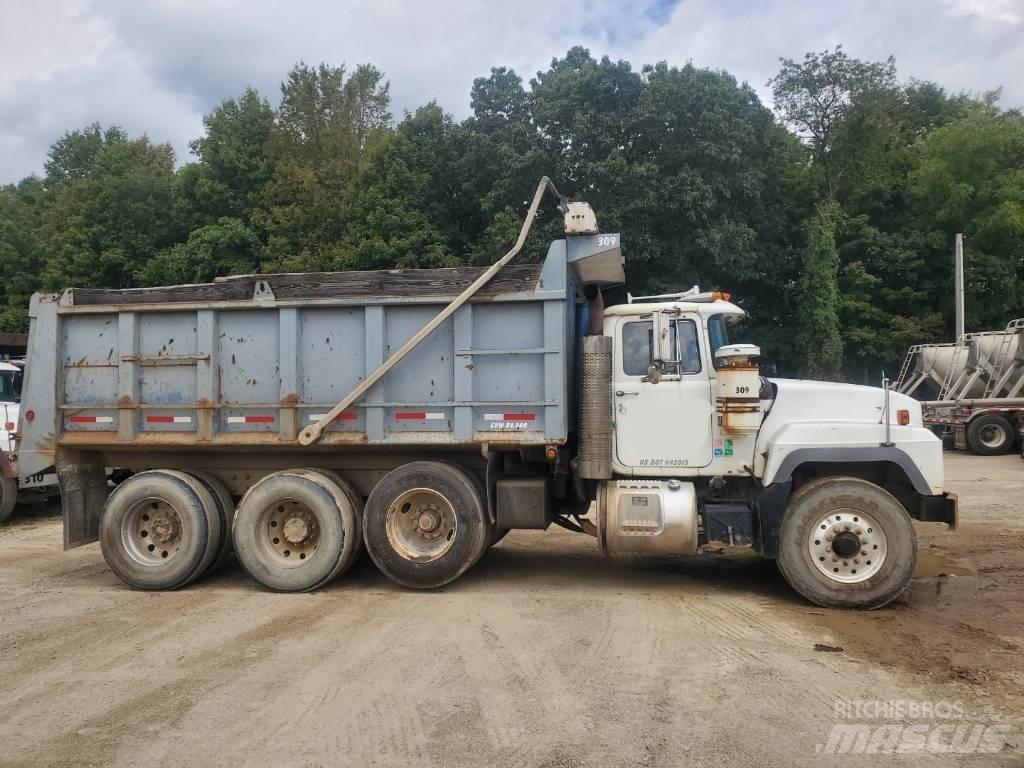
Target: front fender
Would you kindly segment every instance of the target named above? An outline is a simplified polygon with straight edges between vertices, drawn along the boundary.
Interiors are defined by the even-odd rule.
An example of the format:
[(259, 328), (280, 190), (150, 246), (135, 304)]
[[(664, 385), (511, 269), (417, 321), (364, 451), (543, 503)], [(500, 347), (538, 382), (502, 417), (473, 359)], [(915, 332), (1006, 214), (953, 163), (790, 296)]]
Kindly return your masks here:
[(834, 463), (885, 462), (895, 464), (902, 469), (919, 495), (941, 495), (943, 490), (942, 442), (928, 429), (918, 426), (892, 426), (890, 434), (892, 445), (883, 445), (884, 430), (881, 424), (857, 422), (797, 422), (785, 426), (773, 433), (765, 444), (757, 444), (755, 472), (761, 476), (763, 485), (790, 480), (795, 468), (804, 463)]

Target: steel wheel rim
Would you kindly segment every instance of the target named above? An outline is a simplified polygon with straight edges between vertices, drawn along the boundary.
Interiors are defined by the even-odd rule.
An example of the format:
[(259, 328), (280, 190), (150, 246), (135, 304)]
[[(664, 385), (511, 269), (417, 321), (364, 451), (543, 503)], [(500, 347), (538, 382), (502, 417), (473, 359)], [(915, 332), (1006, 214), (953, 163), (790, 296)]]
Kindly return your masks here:
[[(812, 562), (819, 572), (832, 581), (848, 584), (863, 582), (871, 578), (883, 567), (887, 554), (887, 539), (882, 528), (874, 517), (856, 509), (843, 508), (833, 510), (818, 518), (807, 537), (807, 551)], [(855, 541), (857, 545), (856, 550), (851, 549)]]
[(321, 524), (318, 516), (313, 509), (301, 501), (293, 498), (283, 498), (274, 501), (261, 512), (257, 525), (257, 533), (259, 545), (265, 556), (277, 566), (286, 567), (299, 567), (310, 560), (319, 547), (321, 539)]
[(131, 507), (121, 520), (120, 531), (123, 548), (132, 560), (141, 565), (154, 567), (163, 565), (172, 560), (180, 549), (183, 539), (183, 528), (182, 519), (176, 508), (165, 499), (157, 497), (149, 497), (138, 502)]
[(389, 506), (386, 518), (386, 534), (392, 549), (405, 559), (414, 562), (432, 562), (444, 556), (452, 547), (456, 539), (458, 523), (453, 506), (443, 495), (434, 490), (426, 488), (416, 488), (401, 493)]
[(1001, 447), (1004, 441), (1004, 432), (1002, 428), (995, 424), (987, 424), (981, 428), (979, 437), (980, 441), (986, 448), (993, 449)]

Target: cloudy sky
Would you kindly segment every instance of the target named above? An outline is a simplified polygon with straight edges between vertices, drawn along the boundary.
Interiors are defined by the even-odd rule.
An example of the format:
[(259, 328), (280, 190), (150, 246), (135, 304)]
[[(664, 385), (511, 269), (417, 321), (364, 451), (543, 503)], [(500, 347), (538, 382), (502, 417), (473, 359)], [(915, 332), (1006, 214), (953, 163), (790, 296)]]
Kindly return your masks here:
[(217, 103), (252, 84), (276, 104), (280, 80), (296, 60), (377, 64), (391, 80), (395, 115), (433, 99), (460, 118), (468, 113), (471, 81), (499, 64), (511, 66), (527, 79), (574, 44), (640, 65), (660, 60), (726, 69), (767, 95), (764, 84), (776, 69), (779, 56), (795, 57), (841, 43), (851, 55), (872, 60), (895, 54), (901, 76), (935, 80), (953, 90), (983, 91), (1002, 86), (1004, 107), (1024, 106), (1024, 0), (620, 0), (429, 0), (312, 0), (290, 3), (267, 0), (0, 0), (0, 184), (41, 170), (48, 146), (66, 131), (95, 121), (120, 124), (134, 135), (144, 133), (175, 146), (180, 162), (189, 159), (188, 141), (201, 133), (201, 116)]

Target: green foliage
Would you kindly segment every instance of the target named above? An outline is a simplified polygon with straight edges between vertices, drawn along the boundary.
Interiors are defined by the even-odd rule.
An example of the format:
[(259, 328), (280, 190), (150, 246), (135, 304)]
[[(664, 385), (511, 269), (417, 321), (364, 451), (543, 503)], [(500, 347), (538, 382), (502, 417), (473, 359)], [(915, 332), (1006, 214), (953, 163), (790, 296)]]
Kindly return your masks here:
[(138, 282), (144, 285), (169, 285), (183, 283), (209, 282), (220, 274), (250, 274), (258, 272), (262, 245), (258, 236), (239, 219), (223, 217), (214, 223), (192, 230), (185, 243), (180, 243), (162, 251), (142, 266), (137, 275)]
[(379, 143), (386, 140), (390, 128), (389, 87), (380, 71), (369, 65), (362, 65), (346, 78), (346, 68), (322, 64), (315, 68), (299, 62), (282, 85), (282, 97), (267, 151), (275, 171), (263, 188), (260, 207), (252, 213), (252, 221), (266, 239), (262, 265), (265, 271), (294, 271), (334, 269), (342, 260), (342, 243), (348, 224), (347, 205), (368, 156)]
[(30, 177), (18, 185), (0, 188), (0, 331), (25, 332), (28, 328), (28, 320), (25, 311), (32, 293), (39, 289), (39, 276), (43, 260), (39, 240), (39, 221), (44, 193), (41, 181)]
[(103, 131), (98, 123), (93, 123), (83, 129), (69, 132), (51, 147), (45, 166), (47, 186), (52, 188), (62, 183), (86, 178), (94, 169), (104, 147), (108, 145), (127, 141), (127, 134), (116, 125)]
[(843, 350), (838, 317), (839, 295), (837, 274), (839, 262), (835, 239), (836, 221), (840, 213), (836, 203), (827, 203), (819, 206), (805, 225), (807, 244), (802, 256), (802, 274), (798, 284), (796, 302), (799, 325), (797, 344), (802, 360), (804, 376), (811, 379), (839, 380)]
[[(920, 145), (920, 164), (912, 175), (912, 189), (921, 210), (921, 222), (930, 241), (943, 244), (950, 242), (957, 231), (965, 234), (965, 319), (968, 330), (999, 327), (1010, 318), (1024, 315), (1024, 118), (1018, 112), (998, 113), (989, 108), (978, 108), (965, 118), (936, 129)], [(936, 249), (936, 262), (942, 256), (951, 260), (950, 251), (940, 247)]]
[(163, 248), (172, 245), (186, 234), (173, 216), (175, 176), (173, 150), (166, 144), (153, 144), (146, 136), (135, 140), (121, 139), (106, 142), (98, 151), (86, 176), (64, 180), (52, 190), (40, 231), (40, 244), (47, 255), (42, 277), (44, 286), (53, 290), (67, 285), (128, 287), (135, 285), (134, 275)]
[[(883, 369), (893, 372), (909, 344), (945, 340), (952, 334), (952, 236), (966, 233), (968, 328), (997, 328), (1024, 313), (1024, 117), (997, 107), (998, 94), (950, 94), (932, 82), (899, 82), (892, 58), (876, 63), (852, 58), (839, 48), (783, 61), (772, 81), (775, 115), (748, 85), (724, 71), (662, 63), (636, 68), (575, 46), (526, 83), (514, 70), (498, 66), (472, 82), (470, 116), (458, 122), (432, 102), (392, 123), (389, 85), (378, 68), (297, 64), (285, 77), (276, 108), (252, 89), (225, 100), (204, 117), (204, 134), (190, 144), (195, 160), (177, 168), (170, 147), (95, 124), (64, 134), (49, 151), (44, 176), (0, 189), (0, 330), (25, 330), (30, 294), (71, 285), (116, 287), (206, 281), (220, 275), (261, 271), (416, 268), (493, 263), (513, 245), (539, 176), (550, 175), (567, 198), (591, 202), (605, 231), (623, 233), (629, 286), (634, 293), (674, 291), (695, 284), (729, 290), (749, 314), (742, 338), (758, 343), (780, 372), (875, 382)], [(539, 262), (562, 229), (558, 212), (544, 206), (518, 260)]]
[(185, 177), (184, 194), (190, 198), (196, 210), (209, 218), (232, 217), (247, 221), (258, 204), (264, 187), (272, 177), (273, 166), (267, 150), (274, 127), (275, 111), (252, 89), (246, 89), (238, 100), (227, 99), (204, 118), (205, 135), (190, 144), (199, 161)]
[(834, 50), (817, 53), (809, 52), (800, 63), (783, 57), (779, 73), (768, 82), (772, 89), (776, 109), (784, 122), (811, 147), (814, 160), (823, 174), (829, 199), (835, 199), (838, 185), (845, 171), (848, 153), (834, 151), (839, 143), (850, 112), (859, 104), (871, 102), (877, 94), (893, 90), (896, 86), (895, 59), (891, 56), (884, 62), (865, 62), (849, 57), (838, 45)]

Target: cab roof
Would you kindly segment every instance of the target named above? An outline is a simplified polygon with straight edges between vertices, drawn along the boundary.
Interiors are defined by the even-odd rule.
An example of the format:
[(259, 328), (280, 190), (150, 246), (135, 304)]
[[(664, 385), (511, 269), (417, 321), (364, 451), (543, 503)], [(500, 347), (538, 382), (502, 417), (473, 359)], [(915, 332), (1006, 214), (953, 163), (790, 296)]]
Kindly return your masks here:
[(656, 311), (672, 310), (696, 313), (706, 316), (722, 314), (733, 316), (738, 319), (746, 314), (740, 307), (731, 302), (719, 299), (711, 302), (692, 302), (683, 300), (662, 302), (638, 302), (616, 305), (606, 308), (604, 312), (604, 316), (636, 316), (650, 314)]

